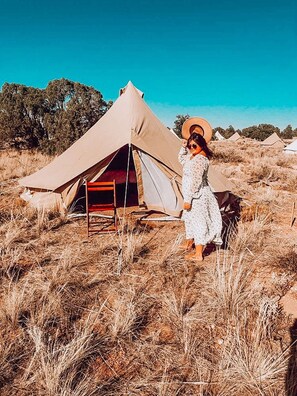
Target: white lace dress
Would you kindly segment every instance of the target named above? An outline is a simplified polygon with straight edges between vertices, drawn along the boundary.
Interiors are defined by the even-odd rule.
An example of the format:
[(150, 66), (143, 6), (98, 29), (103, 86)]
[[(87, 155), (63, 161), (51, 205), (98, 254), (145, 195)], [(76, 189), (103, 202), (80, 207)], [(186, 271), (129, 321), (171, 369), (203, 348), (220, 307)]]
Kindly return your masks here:
[(186, 239), (194, 239), (195, 245), (205, 245), (208, 243), (213, 242), (218, 245), (222, 244), (221, 234), (222, 226), (222, 219), (217, 201), (208, 184), (208, 175), (209, 162), (208, 158), (202, 155), (197, 155), (192, 158), (187, 149), (182, 147), (179, 153), (179, 161), (183, 167), (182, 190), (184, 201), (192, 204), (190, 211), (184, 210), (182, 217), (185, 223)]

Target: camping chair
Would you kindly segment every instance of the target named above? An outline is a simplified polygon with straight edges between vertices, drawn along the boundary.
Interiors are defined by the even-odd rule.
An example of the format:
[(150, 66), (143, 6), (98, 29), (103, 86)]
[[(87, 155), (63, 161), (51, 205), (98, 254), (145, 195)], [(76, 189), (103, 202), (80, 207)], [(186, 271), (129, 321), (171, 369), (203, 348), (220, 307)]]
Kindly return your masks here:
[[(87, 220), (88, 238), (90, 233), (117, 232), (117, 223), (116, 200), (116, 184), (114, 179), (112, 182), (85, 182), (86, 194), (86, 208)], [(96, 213), (104, 212), (107, 211), (113, 211), (113, 216), (100, 215), (94, 216), (92, 222), (89, 215), (92, 213)], [(106, 193), (108, 192), (108, 202), (100, 203), (95, 202), (95, 200), (98, 201), (100, 195)], [(107, 221), (107, 224), (102, 222), (102, 218), (107, 219), (112, 221)], [(96, 216), (97, 218), (101, 218), (101, 221), (96, 220)], [(106, 200), (106, 194), (105, 195), (105, 202)]]

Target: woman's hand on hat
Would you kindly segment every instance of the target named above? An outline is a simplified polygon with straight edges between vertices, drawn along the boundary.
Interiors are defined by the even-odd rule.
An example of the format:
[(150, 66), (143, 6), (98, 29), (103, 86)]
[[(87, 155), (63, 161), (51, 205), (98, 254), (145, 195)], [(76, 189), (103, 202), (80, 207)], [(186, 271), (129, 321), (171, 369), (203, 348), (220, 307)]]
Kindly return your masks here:
[(182, 147), (186, 148), (187, 146), (187, 140), (186, 139), (182, 139)]
[(190, 204), (192, 203), (184, 202), (183, 209), (186, 210), (190, 210), (192, 205)]

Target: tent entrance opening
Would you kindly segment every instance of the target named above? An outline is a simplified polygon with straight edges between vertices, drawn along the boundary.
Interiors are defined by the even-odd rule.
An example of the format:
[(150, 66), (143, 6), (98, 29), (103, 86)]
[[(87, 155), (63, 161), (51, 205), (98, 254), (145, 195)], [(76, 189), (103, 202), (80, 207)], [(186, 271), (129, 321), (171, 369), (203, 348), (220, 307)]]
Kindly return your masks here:
[[(137, 186), (136, 173), (132, 153), (131, 151), (129, 161), (129, 165), (128, 167), (129, 147), (130, 146), (126, 145), (118, 151), (115, 157), (109, 165), (104, 173), (99, 177), (97, 181), (102, 181), (103, 182), (115, 180), (116, 182), (116, 189), (117, 207), (125, 207), (138, 206), (138, 193)], [(125, 191), (126, 193), (126, 205), (125, 202)], [(128, 170), (128, 178), (127, 175), (127, 168)], [(127, 181), (127, 187), (125, 186)]]
[[(132, 153), (131, 151), (129, 156), (129, 146), (126, 145), (120, 149), (111, 162), (103, 174), (98, 179), (92, 181), (104, 182), (116, 180), (116, 193), (117, 207), (130, 207), (139, 205), (136, 173)], [(89, 198), (91, 203), (105, 203), (112, 202), (112, 192), (107, 191), (92, 194)], [(85, 202), (85, 186), (82, 184), (75, 199), (76, 203), (74, 211), (84, 212), (86, 211)], [(128, 177), (127, 176), (127, 169), (129, 170)], [(125, 202), (125, 193), (126, 195), (126, 205)], [(129, 157), (129, 166), (127, 166)]]

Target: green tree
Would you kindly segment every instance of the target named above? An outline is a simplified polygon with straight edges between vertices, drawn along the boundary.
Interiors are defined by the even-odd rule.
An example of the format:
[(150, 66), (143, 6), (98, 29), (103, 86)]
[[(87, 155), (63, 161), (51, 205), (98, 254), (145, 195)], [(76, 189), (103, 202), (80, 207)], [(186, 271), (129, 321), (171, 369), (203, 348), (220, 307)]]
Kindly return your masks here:
[(173, 130), (176, 134), (178, 137), (182, 138), (182, 133), (181, 135), (182, 127), (183, 123), (188, 119), (190, 118), (190, 115), (188, 114), (184, 115), (178, 115), (176, 116), (176, 120), (174, 122), (174, 126)]
[(112, 102), (106, 103), (101, 93), (93, 88), (64, 79), (51, 81), (45, 90), (45, 96), (50, 109), (49, 113), (45, 118), (45, 128), (47, 132), (48, 139), (42, 145), (43, 150), (50, 153), (60, 153), (64, 151), (78, 139), (100, 119), (111, 106)]
[(280, 131), (278, 127), (276, 127), (271, 124), (259, 124), (257, 127), (256, 125), (246, 128), (242, 129), (242, 134), (246, 137), (261, 141), (265, 140), (268, 137), (274, 133), (276, 133), (280, 136)]
[(255, 125), (245, 128), (242, 129), (242, 136), (253, 139), (257, 139), (256, 138), (258, 134), (258, 127)]
[(271, 124), (259, 124), (258, 127), (258, 140), (264, 141), (262, 140), (264, 140), (268, 137), (274, 133), (276, 133), (279, 137), (280, 135), (280, 130), (279, 128), (274, 126)]
[(287, 139), (292, 139), (293, 137), (293, 130), (291, 125), (289, 124), (282, 132), (282, 138)]
[(231, 125), (227, 128), (226, 128), (225, 132), (224, 137), (227, 139), (237, 132), (240, 134), (241, 134), (241, 131), (239, 129), (235, 130), (235, 128)]
[(26, 148), (38, 148), (49, 153), (60, 153), (69, 147), (72, 143), (83, 135), (111, 106), (112, 102), (105, 102), (101, 93), (93, 88), (64, 79), (51, 81), (45, 89), (39, 89), (18, 84), (4, 84), (0, 93), (0, 144), (5, 147)]
[(32, 148), (39, 147), (40, 141), (44, 138), (45, 134), (43, 126), (43, 119), (47, 108), (42, 90), (18, 84), (9, 84), (4, 84), (0, 93), (0, 141), (2, 142), (2, 146), (20, 148)]

